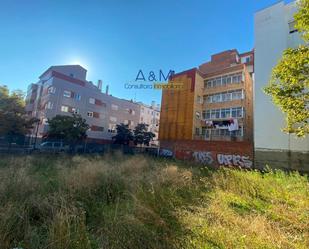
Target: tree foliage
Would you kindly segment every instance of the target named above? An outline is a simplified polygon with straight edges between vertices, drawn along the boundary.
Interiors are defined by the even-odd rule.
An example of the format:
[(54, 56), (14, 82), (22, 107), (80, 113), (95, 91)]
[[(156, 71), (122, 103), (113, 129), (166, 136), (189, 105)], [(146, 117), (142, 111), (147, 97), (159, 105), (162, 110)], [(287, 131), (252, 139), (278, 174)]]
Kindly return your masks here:
[(113, 137), (114, 143), (119, 144), (127, 144), (127, 145), (131, 142), (129, 141), (133, 141), (133, 137), (134, 138), (131, 130), (128, 125), (121, 123), (116, 125), (116, 130), (117, 134)]
[[(273, 70), (271, 79), (268, 86), (264, 89), (266, 94), (270, 95), (273, 101), (282, 111), (286, 116), (286, 126), (283, 130), (289, 133), (294, 133), (299, 137), (303, 137), (309, 134), (309, 56), (309, 48), (307, 43), (306, 45), (302, 45), (297, 48), (290, 48), (285, 50), (282, 58)], [(301, 0), (299, 3), (299, 12), (295, 15), (296, 27), (302, 34), (306, 44), (309, 40), (309, 0)]]
[(309, 0), (302, 0), (298, 2), (299, 10), (295, 15), (294, 17), (296, 22), (296, 24), (295, 26), (302, 35), (305, 41), (309, 41)]
[(49, 128), (46, 137), (49, 139), (61, 139), (67, 142), (72, 143), (76, 143), (76, 142), (84, 140), (87, 136), (87, 130), (89, 129), (89, 125), (87, 124), (85, 119), (83, 119), (80, 115), (74, 114), (71, 116), (57, 115), (51, 119), (48, 119)]
[(33, 128), (33, 124), (39, 121), (35, 118), (30, 118), (26, 115), (24, 98), (24, 94), (20, 91), (14, 91), (10, 93), (9, 89), (5, 86), (0, 86), (0, 136), (6, 137), (10, 140), (14, 140), (14, 137), (22, 136), (27, 134)]
[(134, 134), (134, 142), (136, 145), (139, 144), (144, 145), (142, 144), (149, 146), (149, 142), (152, 141), (155, 136), (155, 134), (151, 132), (148, 131), (148, 126), (147, 124), (139, 123), (135, 128), (133, 132)]

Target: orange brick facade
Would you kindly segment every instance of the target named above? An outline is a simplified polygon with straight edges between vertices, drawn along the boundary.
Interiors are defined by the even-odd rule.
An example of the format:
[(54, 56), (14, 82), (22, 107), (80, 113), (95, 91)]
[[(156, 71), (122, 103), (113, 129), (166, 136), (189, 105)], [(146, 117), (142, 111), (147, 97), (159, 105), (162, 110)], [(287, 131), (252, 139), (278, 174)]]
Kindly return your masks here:
[[(218, 154), (220, 158), (230, 154), (236, 165), (239, 157), (251, 161), (253, 157), (252, 147), (253, 141), (253, 83), (252, 76), (254, 72), (253, 63), (254, 53), (251, 51), (240, 55), (236, 50), (229, 50), (212, 56), (211, 61), (203, 64), (196, 68), (176, 74), (170, 79), (169, 84), (175, 83), (182, 84), (182, 89), (164, 89), (162, 95), (160, 126), (159, 139), (162, 147), (172, 148), (175, 157), (185, 159), (186, 155), (192, 159), (198, 151), (203, 158), (203, 152), (211, 152), (214, 162)], [(175, 149), (180, 143), (182, 148)], [(229, 128), (235, 123), (235, 128)]]

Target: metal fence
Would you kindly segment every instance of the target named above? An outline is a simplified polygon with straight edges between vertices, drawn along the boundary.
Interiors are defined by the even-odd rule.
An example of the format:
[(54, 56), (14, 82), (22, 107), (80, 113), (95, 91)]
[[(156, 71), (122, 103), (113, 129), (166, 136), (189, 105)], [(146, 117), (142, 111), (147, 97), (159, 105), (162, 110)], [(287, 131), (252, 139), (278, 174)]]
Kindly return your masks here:
[(97, 154), (114, 153), (118, 150), (124, 154), (146, 154), (156, 156), (160, 155), (160, 149), (157, 147), (149, 147), (133, 146), (118, 144), (107, 144), (91, 143), (86, 141), (74, 143), (68, 143), (62, 140), (37, 140), (36, 143), (31, 142), (31, 139), (26, 137), (12, 138), (7, 138), (2, 137), (0, 140), (0, 153), (5, 154), (58, 154), (62, 153), (67, 154), (91, 154), (95, 153)]

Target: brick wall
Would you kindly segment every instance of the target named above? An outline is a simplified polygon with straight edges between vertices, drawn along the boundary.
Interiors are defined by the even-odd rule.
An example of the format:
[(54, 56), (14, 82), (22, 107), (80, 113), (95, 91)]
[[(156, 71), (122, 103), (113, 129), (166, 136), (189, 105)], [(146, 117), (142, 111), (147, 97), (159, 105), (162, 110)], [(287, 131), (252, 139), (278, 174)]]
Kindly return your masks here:
[(253, 143), (246, 141), (221, 141), (181, 140), (176, 140), (172, 141), (160, 141), (160, 146), (161, 150), (163, 150), (172, 152), (174, 157), (181, 160), (188, 160), (207, 165), (217, 167), (222, 165), (227, 166), (231, 166), (249, 168), (253, 167)]

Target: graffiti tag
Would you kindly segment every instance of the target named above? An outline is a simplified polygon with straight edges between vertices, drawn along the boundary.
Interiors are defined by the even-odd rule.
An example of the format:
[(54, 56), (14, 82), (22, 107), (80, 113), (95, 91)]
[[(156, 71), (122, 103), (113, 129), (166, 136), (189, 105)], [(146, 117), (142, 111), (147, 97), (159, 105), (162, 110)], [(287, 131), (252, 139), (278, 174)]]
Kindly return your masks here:
[(248, 156), (232, 155), (217, 154), (217, 158), (218, 162), (220, 165), (224, 165), (229, 166), (227, 165), (238, 166), (247, 168), (251, 168), (253, 163), (252, 162), (249, 158)]
[(165, 149), (160, 149), (160, 153), (159, 151), (160, 156), (167, 157), (172, 157), (173, 156), (173, 152), (171, 150)]
[(194, 156), (195, 161), (200, 163), (209, 165), (213, 163), (213, 160), (211, 152), (199, 151), (193, 153), (193, 158)]

